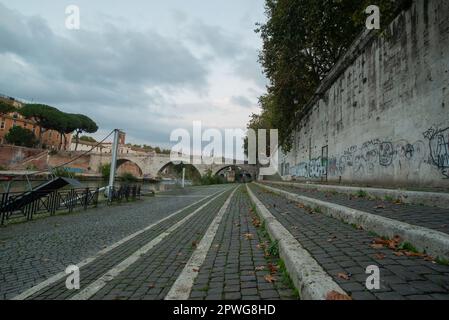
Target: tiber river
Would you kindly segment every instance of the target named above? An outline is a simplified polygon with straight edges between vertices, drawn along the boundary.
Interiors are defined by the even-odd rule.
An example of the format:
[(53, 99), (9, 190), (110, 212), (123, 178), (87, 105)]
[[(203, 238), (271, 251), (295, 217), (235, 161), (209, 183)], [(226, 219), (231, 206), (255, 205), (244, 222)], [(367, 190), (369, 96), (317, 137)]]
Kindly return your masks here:
[[(145, 181), (126, 183), (132, 185), (140, 185), (142, 192), (155, 191), (155, 192), (166, 191), (180, 187), (180, 181), (171, 180), (173, 181), (149, 182)], [(21, 192), (29, 190), (29, 185), (27, 181), (16, 181), (11, 182), (10, 188), (10, 192)], [(80, 181), (84, 187), (94, 188), (106, 186), (108, 182), (99, 180), (97, 181)], [(32, 188), (33, 188), (45, 182), (44, 180), (31, 180), (30, 183)], [(4, 181), (0, 181), (0, 193), (6, 192), (7, 185), (8, 183)], [(116, 181), (115, 184), (117, 187), (126, 182)], [(190, 186), (191, 182), (186, 180), (185, 184)], [(68, 186), (64, 188), (71, 188), (71, 186)]]

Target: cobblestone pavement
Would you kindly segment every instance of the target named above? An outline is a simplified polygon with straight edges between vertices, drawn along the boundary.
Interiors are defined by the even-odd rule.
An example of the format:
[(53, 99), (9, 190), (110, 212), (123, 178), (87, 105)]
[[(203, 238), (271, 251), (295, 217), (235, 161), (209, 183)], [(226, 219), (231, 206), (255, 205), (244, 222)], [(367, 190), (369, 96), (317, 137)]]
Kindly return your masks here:
[(393, 219), (415, 225), (432, 229), (449, 234), (449, 209), (440, 208), (421, 205), (405, 204), (397, 204), (392, 201), (379, 200), (364, 198), (345, 194), (320, 191), (315, 189), (311, 189), (288, 186), (277, 185), (271, 185), (276, 188), (308, 197), (318, 199), (323, 201), (330, 202), (377, 215)]
[[(170, 192), (171, 197), (151, 198), (138, 202), (115, 206), (98, 208), (67, 215), (55, 216), (24, 223), (6, 226), (0, 229), (0, 299), (8, 299), (57, 273), (64, 271), (67, 266), (78, 262), (96, 253), (100, 250), (149, 225), (167, 216), (172, 213), (216, 192), (225, 190), (224, 186), (193, 187), (177, 192)], [(162, 225), (139, 236), (116, 249), (117, 259), (126, 254), (127, 250), (131, 250), (139, 246), (146, 237), (155, 235), (175, 220), (187, 215), (189, 210), (178, 216), (166, 221)], [(193, 211), (200, 204), (189, 209)], [(106, 261), (104, 267), (108, 266)]]
[[(264, 248), (269, 239), (261, 233), (256, 226), (258, 226), (257, 220), (253, 220), (254, 215), (251, 211), (250, 201), (245, 188), (241, 187), (236, 194), (221, 223), (209, 251), (196, 279), (189, 299), (200, 300), (204, 299), (221, 300), (234, 300), (238, 299), (249, 300), (267, 299), (271, 300), (284, 299), (296, 299), (295, 293), (287, 283), (283, 283), (279, 271), (271, 270), (270, 265), (275, 265), (275, 258), (271, 262), (265, 257)], [(264, 278), (269, 274), (277, 280), (270, 283)]]
[[(194, 244), (199, 240), (211, 221), (231, 192), (228, 191), (203, 209), (151, 250), (139, 258), (137, 262), (131, 265), (97, 292), (91, 299), (121, 300), (126, 299), (163, 299), (187, 261), (194, 248)], [(118, 264), (144, 245), (166, 230), (182, 217), (176, 217), (166, 221), (135, 239), (126, 243), (90, 264), (80, 269), (80, 287), (82, 290), (113, 267)], [(77, 291), (66, 290), (64, 278), (57, 283), (37, 293), (31, 299), (67, 299), (78, 293)], [(187, 216), (194, 208), (186, 211), (182, 216)]]
[[(251, 189), (271, 212), (288, 230), (342, 288), (355, 299), (449, 299), (449, 266), (440, 265), (418, 257), (396, 256), (393, 251), (385, 248), (379, 249), (373, 249), (370, 245), (375, 236), (366, 231), (355, 229), (351, 226), (340, 221), (319, 213), (310, 214), (295, 203), (251, 184)], [(367, 291), (365, 283), (368, 276), (365, 272), (368, 265), (375, 265), (379, 267), (381, 288), (377, 290)]]

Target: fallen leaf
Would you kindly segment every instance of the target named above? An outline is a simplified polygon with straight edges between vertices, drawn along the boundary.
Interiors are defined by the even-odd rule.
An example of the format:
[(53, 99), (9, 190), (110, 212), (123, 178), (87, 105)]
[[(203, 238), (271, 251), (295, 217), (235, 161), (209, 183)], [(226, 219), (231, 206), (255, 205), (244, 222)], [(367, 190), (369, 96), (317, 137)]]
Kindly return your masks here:
[(381, 253), (376, 253), (374, 256), (375, 258), (379, 260), (383, 260), (386, 256), (385, 254)]
[(377, 205), (377, 206), (373, 208), (377, 209), (385, 209), (385, 206), (383, 205)]
[(342, 273), (338, 273), (337, 276), (342, 279), (346, 280), (350, 280), (350, 275), (346, 273), (340, 272)]
[(244, 236), (246, 239), (246, 240), (250, 240), (254, 238), (254, 235), (251, 233), (245, 233)]
[(326, 298), (326, 300), (351, 300), (353, 299), (349, 296), (345, 294), (343, 294), (333, 290), (333, 291), (327, 293)]
[(152, 282), (149, 286), (149, 288), (154, 288), (155, 286)]
[(273, 274), (277, 273), (278, 269), (278, 266), (276, 265), (271, 264), (273, 263), (268, 263), (268, 267), (270, 271), (271, 274)]
[(199, 272), (199, 269), (195, 268), (191, 269), (195, 272)]
[(264, 278), (267, 282), (272, 283), (276, 281), (276, 280), (277, 279), (270, 274), (267, 275), (266, 274)]
[(409, 251), (403, 251), (406, 256), (411, 257), (426, 257), (426, 254), (413, 252)]
[(393, 252), (394, 255), (399, 257), (400, 256), (404, 256), (403, 252)]
[(192, 242), (192, 247), (196, 248), (198, 246), (198, 242), (199, 241), (195, 240), (193, 241)]
[(261, 271), (265, 270), (265, 266), (259, 266), (254, 269), (257, 271)]
[(383, 245), (381, 244), (374, 244), (376, 243), (370, 245), (370, 247), (374, 249), (382, 249), (383, 247)]
[(333, 235), (335, 236), (333, 236), (326, 241), (331, 242), (337, 239), (337, 236)]
[(304, 204), (300, 203), (296, 205), (297, 207), (302, 209), (303, 208), (305, 207)]

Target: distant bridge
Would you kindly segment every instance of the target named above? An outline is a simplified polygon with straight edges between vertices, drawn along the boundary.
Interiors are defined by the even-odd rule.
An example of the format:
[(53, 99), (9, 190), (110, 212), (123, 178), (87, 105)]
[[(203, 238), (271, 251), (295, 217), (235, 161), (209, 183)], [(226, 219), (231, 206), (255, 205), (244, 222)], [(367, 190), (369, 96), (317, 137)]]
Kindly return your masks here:
[[(139, 170), (142, 177), (149, 178), (157, 178), (163, 170), (173, 163), (171, 160), (169, 155), (161, 154), (135, 155), (137, 154), (118, 154), (117, 169), (126, 163), (130, 163), (136, 166)], [(204, 160), (211, 160), (210, 158), (206, 159), (197, 156), (191, 157), (191, 162), (185, 164), (192, 165), (202, 177), (210, 171), (211, 171), (214, 176), (224, 169), (231, 167), (237, 167), (248, 173), (254, 178), (257, 176), (257, 166), (253, 165), (245, 164), (235, 160), (216, 158), (217, 162), (223, 164), (204, 164)], [(111, 154), (101, 154), (90, 154), (90, 167), (99, 169), (100, 165), (111, 163)], [(194, 160), (198, 160), (194, 162), (202, 162), (199, 164), (193, 164)]]

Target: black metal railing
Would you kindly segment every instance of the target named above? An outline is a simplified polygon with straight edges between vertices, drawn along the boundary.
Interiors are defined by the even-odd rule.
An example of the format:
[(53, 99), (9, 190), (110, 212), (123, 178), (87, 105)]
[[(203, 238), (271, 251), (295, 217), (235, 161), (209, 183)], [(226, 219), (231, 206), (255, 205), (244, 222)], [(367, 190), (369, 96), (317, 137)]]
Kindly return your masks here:
[[(95, 207), (98, 205), (99, 189), (84, 188), (82, 189), (75, 189), (57, 190), (50, 192), (46, 191), (40, 192), (41, 191), (18, 192), (0, 193), (0, 224), (3, 225), (7, 220), (21, 217), (31, 221), (35, 215), (49, 214), (53, 215), (57, 212), (64, 211), (71, 212), (77, 208), (86, 209), (90, 207)], [(28, 198), (26, 202), (21, 201), (25, 195)]]
[(141, 193), (141, 187), (137, 185), (132, 186), (128, 185), (123, 185), (119, 187), (114, 187), (112, 190), (112, 199), (111, 197), (112, 202), (120, 202), (124, 200), (128, 201), (138, 199), (140, 199)]
[[(71, 212), (76, 209), (87, 209), (91, 207), (97, 207), (99, 200), (100, 191), (99, 188), (84, 188), (80, 189), (60, 189), (52, 191), (45, 190), (41, 191), (16, 192), (0, 193), (0, 225), (4, 225), (6, 221), (11, 219), (20, 218), (27, 220), (32, 220), (34, 216), (46, 214), (53, 215), (57, 212)], [(135, 200), (141, 198), (141, 187), (137, 185), (124, 185), (119, 187), (114, 187), (112, 191), (112, 196), (108, 203)]]

